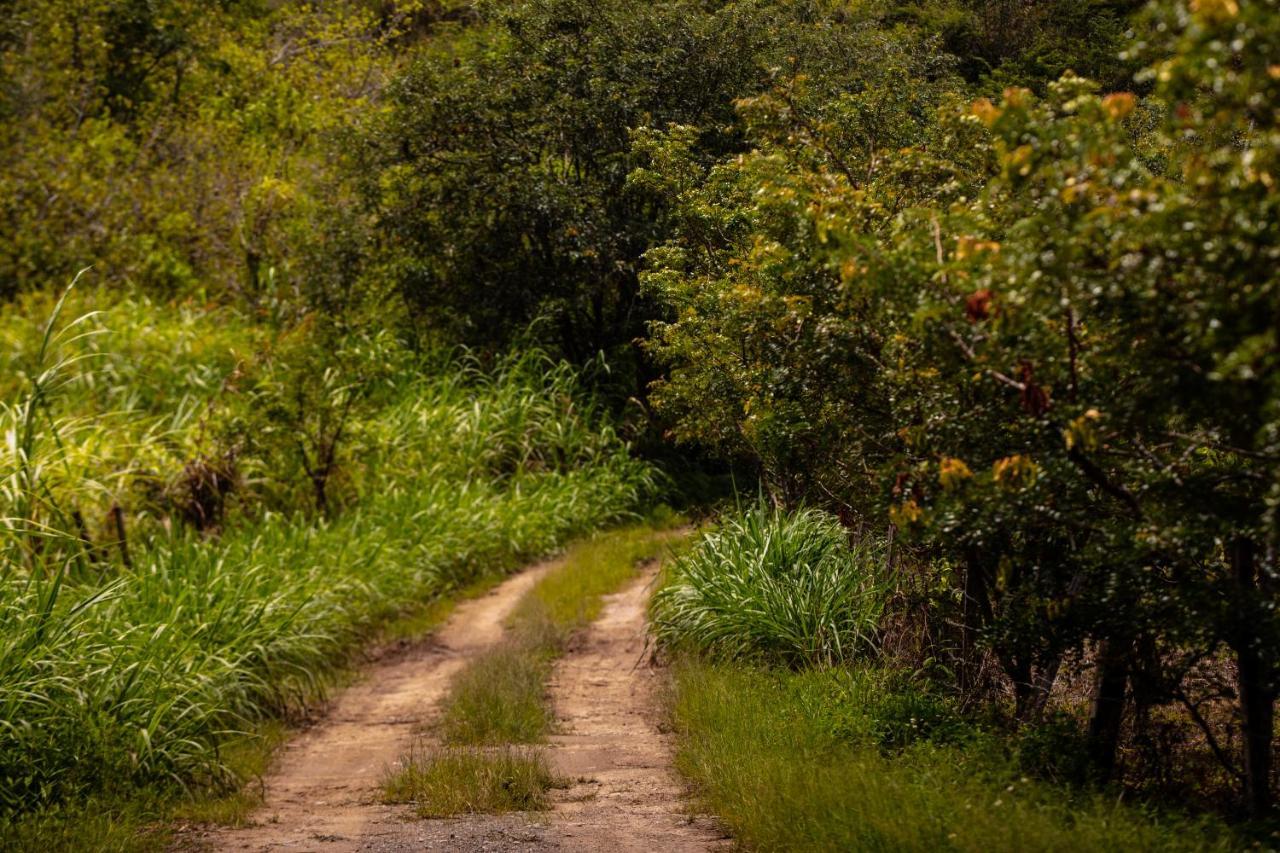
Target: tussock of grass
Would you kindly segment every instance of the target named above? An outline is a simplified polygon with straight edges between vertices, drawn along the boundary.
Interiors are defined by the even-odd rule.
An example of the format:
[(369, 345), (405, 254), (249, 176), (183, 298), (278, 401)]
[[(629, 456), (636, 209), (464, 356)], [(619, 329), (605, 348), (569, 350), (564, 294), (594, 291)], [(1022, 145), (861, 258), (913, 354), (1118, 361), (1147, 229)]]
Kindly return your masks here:
[(454, 747), (417, 751), (406, 758), (401, 768), (390, 774), (384, 783), (384, 801), (391, 803), (411, 803), (420, 817), (444, 817), (472, 813), (500, 813), (514, 811), (536, 811), (548, 808), (547, 790), (559, 784), (542, 753), (535, 749), (504, 748), (493, 750)]
[[(1015, 770), (995, 737), (972, 729), (966, 737), (885, 737), (896, 721), (879, 718), (885, 709), (896, 708), (883, 673), (839, 669), (798, 673), (752, 669), (742, 665), (686, 661), (675, 674), (674, 709), (679, 737), (677, 765), (695, 782), (709, 810), (720, 816), (739, 841), (750, 849), (788, 851), (1039, 851), (1230, 850), (1239, 846), (1225, 829), (1211, 822), (1152, 815), (1101, 796), (1070, 791), (1026, 779)], [(913, 730), (918, 721), (903, 721)]]
[(886, 595), (883, 546), (870, 539), (851, 544), (847, 530), (831, 515), (813, 509), (788, 513), (763, 504), (727, 519), (669, 567), (667, 582), (655, 597), (652, 609), (653, 632), (663, 644), (726, 659), (749, 659), (795, 666), (851, 661), (873, 649)]
[(508, 626), (508, 636), (501, 645), (476, 658), (455, 678), (443, 710), (439, 734), (448, 744), (487, 745), (506, 743), (535, 743), (544, 741), (553, 719), (545, 701), (546, 683), (554, 658), (560, 654), (574, 633), (584, 628), (599, 615), (603, 596), (615, 590), (634, 575), (641, 561), (658, 557), (671, 535), (651, 525), (637, 525), (597, 535), (573, 547), (559, 566), (539, 582), (516, 607)]

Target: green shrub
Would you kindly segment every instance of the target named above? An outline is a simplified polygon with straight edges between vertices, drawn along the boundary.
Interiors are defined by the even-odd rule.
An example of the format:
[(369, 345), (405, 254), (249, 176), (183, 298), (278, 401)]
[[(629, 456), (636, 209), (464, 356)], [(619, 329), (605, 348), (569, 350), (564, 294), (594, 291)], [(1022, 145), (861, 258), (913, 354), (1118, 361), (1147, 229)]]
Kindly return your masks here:
[(941, 744), (961, 742), (973, 732), (973, 726), (961, 717), (953, 703), (931, 692), (927, 684), (906, 684), (895, 690), (884, 694), (865, 711), (874, 721), (871, 730), (876, 741), (885, 749), (902, 749), (920, 740)]
[[(887, 669), (872, 665), (857, 664), (818, 670), (787, 679), (787, 687), (797, 712), (805, 718), (805, 725), (822, 731), (836, 741), (875, 747), (885, 754), (901, 751), (917, 743), (959, 744), (978, 736), (979, 728), (962, 714), (954, 701), (937, 693), (933, 685), (909, 672)], [(782, 678), (781, 673), (764, 671), (761, 678)], [(693, 666), (688, 660), (681, 665)]]
[(834, 517), (816, 510), (785, 511), (761, 506), (725, 520), (690, 551), (673, 562), (666, 582), (653, 601), (653, 630), (660, 641), (672, 647), (692, 648), (720, 658), (754, 658), (796, 666), (848, 662), (873, 649), (876, 643), (877, 623), (885, 603), (884, 549), (869, 538), (850, 544), (849, 534)]

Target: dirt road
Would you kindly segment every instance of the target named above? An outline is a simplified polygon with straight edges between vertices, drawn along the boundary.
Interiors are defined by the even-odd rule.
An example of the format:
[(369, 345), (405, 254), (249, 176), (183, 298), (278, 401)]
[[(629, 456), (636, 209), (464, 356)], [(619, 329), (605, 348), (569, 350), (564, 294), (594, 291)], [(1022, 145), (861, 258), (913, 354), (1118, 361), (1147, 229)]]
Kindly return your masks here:
[(461, 604), (435, 640), (401, 659), (377, 667), (338, 700), (327, 720), (292, 742), (267, 781), (267, 799), (250, 828), (219, 831), (205, 839), (212, 849), (231, 851), (252, 850), (378, 851), (606, 851), (610, 853), (676, 853), (724, 849), (728, 842), (709, 820), (688, 816), (683, 787), (671, 766), (671, 738), (662, 731), (658, 709), (659, 676), (645, 656), (645, 607), (657, 567), (651, 567), (621, 592), (606, 599), (602, 615), (557, 664), (550, 690), (558, 725), (546, 752), (570, 787), (554, 792), (552, 812), (498, 816), (480, 815), (444, 820), (420, 820), (406, 807), (378, 803), (378, 781), (414, 740), (416, 725), (427, 720), (465, 659), (500, 640), (502, 622), (523, 593), (551, 567), (546, 563), (510, 579), (483, 598)]
[(559, 775), (569, 779), (569, 788), (553, 792), (553, 809), (548, 813), (499, 816), (475, 816), (418, 823), (418, 847), (369, 846), (374, 851), (422, 849), (476, 853), (483, 851), (599, 851), (606, 853), (683, 853), (727, 849), (728, 842), (709, 819), (690, 817), (683, 787), (671, 766), (672, 739), (662, 731), (659, 703), (660, 673), (649, 665), (645, 647), (645, 609), (657, 568), (655, 564), (620, 593), (607, 597), (601, 616), (557, 664), (550, 690), (559, 733), (552, 736), (547, 752)]
[(323, 721), (289, 742), (265, 781), (266, 798), (249, 827), (216, 831), (198, 840), (202, 848), (231, 851), (253, 850), (344, 851), (361, 849), (385, 834), (396, 840), (404, 831), (403, 809), (378, 803), (379, 785), (386, 771), (412, 745), (417, 725), (428, 718), (446, 692), (451, 678), (468, 659), (501, 639), (504, 619), (527, 590), (556, 563), (542, 563), (506, 580), (482, 597), (460, 603), (444, 626), (427, 641), (370, 668), (358, 682), (339, 695)]

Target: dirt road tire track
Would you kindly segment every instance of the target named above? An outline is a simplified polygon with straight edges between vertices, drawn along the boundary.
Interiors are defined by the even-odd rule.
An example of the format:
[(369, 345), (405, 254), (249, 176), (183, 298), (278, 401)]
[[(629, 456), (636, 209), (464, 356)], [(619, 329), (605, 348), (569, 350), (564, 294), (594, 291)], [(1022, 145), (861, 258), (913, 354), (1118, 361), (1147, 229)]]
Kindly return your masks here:
[(690, 816), (684, 787), (671, 765), (673, 745), (663, 730), (660, 695), (662, 673), (649, 664), (645, 643), (647, 601), (659, 567), (652, 565), (622, 591), (605, 598), (601, 615), (557, 664), (549, 690), (559, 732), (551, 737), (547, 753), (558, 774), (568, 779), (569, 788), (553, 792), (553, 809), (548, 813), (496, 816), (481, 815), (419, 823), (417, 847), (373, 844), (365, 849), (382, 853), (411, 849), (473, 853), (572, 851), (579, 853), (684, 853), (729, 849), (729, 842), (710, 819)]
[(664, 732), (659, 694), (662, 673), (651, 665), (645, 644), (647, 602), (659, 568), (654, 564), (620, 593), (607, 597), (602, 613), (577, 647), (559, 663), (550, 689), (561, 732), (552, 738), (552, 756), (559, 773), (575, 782), (558, 797), (549, 825), (562, 850), (619, 853), (683, 853), (727, 849), (727, 841), (711, 820), (689, 815), (684, 786), (672, 768), (673, 738)]

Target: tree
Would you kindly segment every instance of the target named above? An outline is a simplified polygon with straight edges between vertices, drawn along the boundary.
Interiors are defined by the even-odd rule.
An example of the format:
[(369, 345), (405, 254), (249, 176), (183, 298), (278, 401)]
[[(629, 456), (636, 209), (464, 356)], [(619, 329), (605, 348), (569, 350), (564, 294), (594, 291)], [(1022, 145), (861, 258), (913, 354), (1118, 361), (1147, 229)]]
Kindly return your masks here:
[[(1238, 673), (1245, 800), (1254, 816), (1268, 812), (1279, 631), (1275, 579), (1277, 284), (1277, 91), (1275, 3), (1160, 3), (1152, 14), (1161, 43), (1146, 46), (1148, 101), (1067, 74), (1038, 97), (1028, 89), (1010, 88), (998, 103), (981, 98), (963, 112), (895, 114), (887, 126), (914, 129), (907, 139), (870, 133), (877, 111), (832, 92), (806, 102), (799, 79), (740, 106), (752, 153), (708, 168), (689, 155), (690, 129), (641, 138), (656, 167), (637, 176), (679, 200), (678, 238), (649, 256), (648, 284), (673, 314), (656, 328), (653, 347), (672, 371), (653, 395), (680, 437), (757, 460), (778, 499), (815, 501), (858, 510), (864, 523), (891, 525), (954, 570), (961, 625), (956, 661), (962, 689), (982, 645), (996, 653), (1015, 695), (1014, 716), (1025, 723), (1040, 715), (1064, 658), (1087, 655), (1096, 667), (1096, 698), (1087, 733), (1099, 775), (1111, 776), (1126, 709), (1184, 702), (1201, 723), (1182, 686), (1188, 669), (1229, 649)], [(874, 81), (867, 89), (913, 100), (908, 75)], [(1235, 762), (1205, 729), (1220, 760)]]

